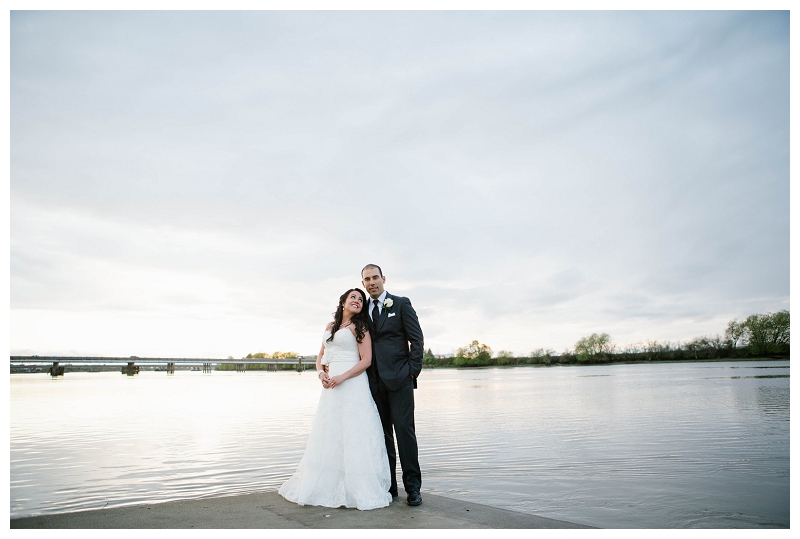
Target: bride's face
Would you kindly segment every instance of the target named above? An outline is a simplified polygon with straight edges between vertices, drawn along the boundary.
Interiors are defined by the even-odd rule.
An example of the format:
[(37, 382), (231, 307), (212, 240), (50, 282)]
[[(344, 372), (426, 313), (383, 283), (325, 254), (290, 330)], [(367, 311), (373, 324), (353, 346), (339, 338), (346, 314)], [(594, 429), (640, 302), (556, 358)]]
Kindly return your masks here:
[(352, 315), (358, 314), (362, 310), (363, 306), (363, 299), (361, 294), (356, 291), (352, 291), (348, 296), (345, 301), (343, 307), (344, 311), (349, 313)]

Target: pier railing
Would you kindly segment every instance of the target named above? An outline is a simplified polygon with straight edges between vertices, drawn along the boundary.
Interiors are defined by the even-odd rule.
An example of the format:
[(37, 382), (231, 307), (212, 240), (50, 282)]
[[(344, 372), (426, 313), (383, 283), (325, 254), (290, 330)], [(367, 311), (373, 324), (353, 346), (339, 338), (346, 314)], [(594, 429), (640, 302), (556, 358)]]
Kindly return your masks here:
[(120, 366), (122, 373), (131, 376), (139, 373), (140, 366), (160, 366), (165, 365), (167, 373), (173, 374), (176, 365), (191, 366), (202, 366), (203, 372), (211, 372), (214, 366), (224, 364), (231, 364), (236, 365), (236, 372), (245, 372), (248, 365), (261, 365), (274, 366), (276, 371), (278, 365), (294, 365), (299, 372), (303, 371), (307, 366), (315, 364), (316, 358), (312, 356), (304, 356), (296, 358), (276, 359), (227, 359), (205, 358), (150, 358), (133, 356), (129, 357), (85, 357), (63, 356), (10, 356), (11, 365), (51, 365), (49, 371), (52, 376), (60, 376), (64, 374), (66, 366), (85, 365)]

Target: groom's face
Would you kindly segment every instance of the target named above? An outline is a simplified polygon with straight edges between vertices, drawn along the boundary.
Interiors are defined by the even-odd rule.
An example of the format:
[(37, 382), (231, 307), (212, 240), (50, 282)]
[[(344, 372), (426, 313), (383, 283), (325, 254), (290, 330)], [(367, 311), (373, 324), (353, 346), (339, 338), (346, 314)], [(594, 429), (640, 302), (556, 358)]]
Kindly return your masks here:
[(370, 267), (362, 270), (362, 283), (369, 295), (373, 298), (378, 298), (383, 293), (384, 289), (385, 277), (381, 275), (379, 270), (376, 268)]

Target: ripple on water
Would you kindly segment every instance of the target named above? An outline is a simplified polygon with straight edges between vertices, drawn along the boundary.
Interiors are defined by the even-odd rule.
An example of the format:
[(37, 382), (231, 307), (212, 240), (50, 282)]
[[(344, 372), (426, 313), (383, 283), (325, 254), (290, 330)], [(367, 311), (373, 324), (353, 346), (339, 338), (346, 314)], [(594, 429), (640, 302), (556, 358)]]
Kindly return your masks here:
[[(787, 527), (789, 522), (789, 395), (788, 362), (722, 362), (713, 364), (687, 364), (424, 371), (415, 398), (424, 491), (601, 527)], [(22, 516), (277, 489), (294, 470), (303, 453), (320, 392), (314, 377), (289, 373), (178, 373), (173, 376), (149, 372), (130, 378), (114, 373), (70, 373), (56, 383), (39, 375), (11, 375), (11, 516)]]

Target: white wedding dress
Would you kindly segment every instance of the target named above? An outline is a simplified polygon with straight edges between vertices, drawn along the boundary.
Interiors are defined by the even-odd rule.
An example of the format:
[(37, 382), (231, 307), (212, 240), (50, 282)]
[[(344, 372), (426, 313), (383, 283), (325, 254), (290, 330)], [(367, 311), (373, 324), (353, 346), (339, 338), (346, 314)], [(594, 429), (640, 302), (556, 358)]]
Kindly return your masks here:
[[(294, 475), (281, 486), (278, 493), (288, 500), (303, 505), (355, 508), (365, 510), (388, 506), (393, 499), (389, 491), (391, 479), (383, 432), (377, 409), (370, 392), (366, 373), (362, 373), (331, 389), (321, 388), (321, 395), (306, 449)], [(357, 340), (349, 328), (337, 330), (332, 342), (327, 342), (330, 332), (324, 334), (325, 357), (331, 377), (346, 372), (359, 361)]]

